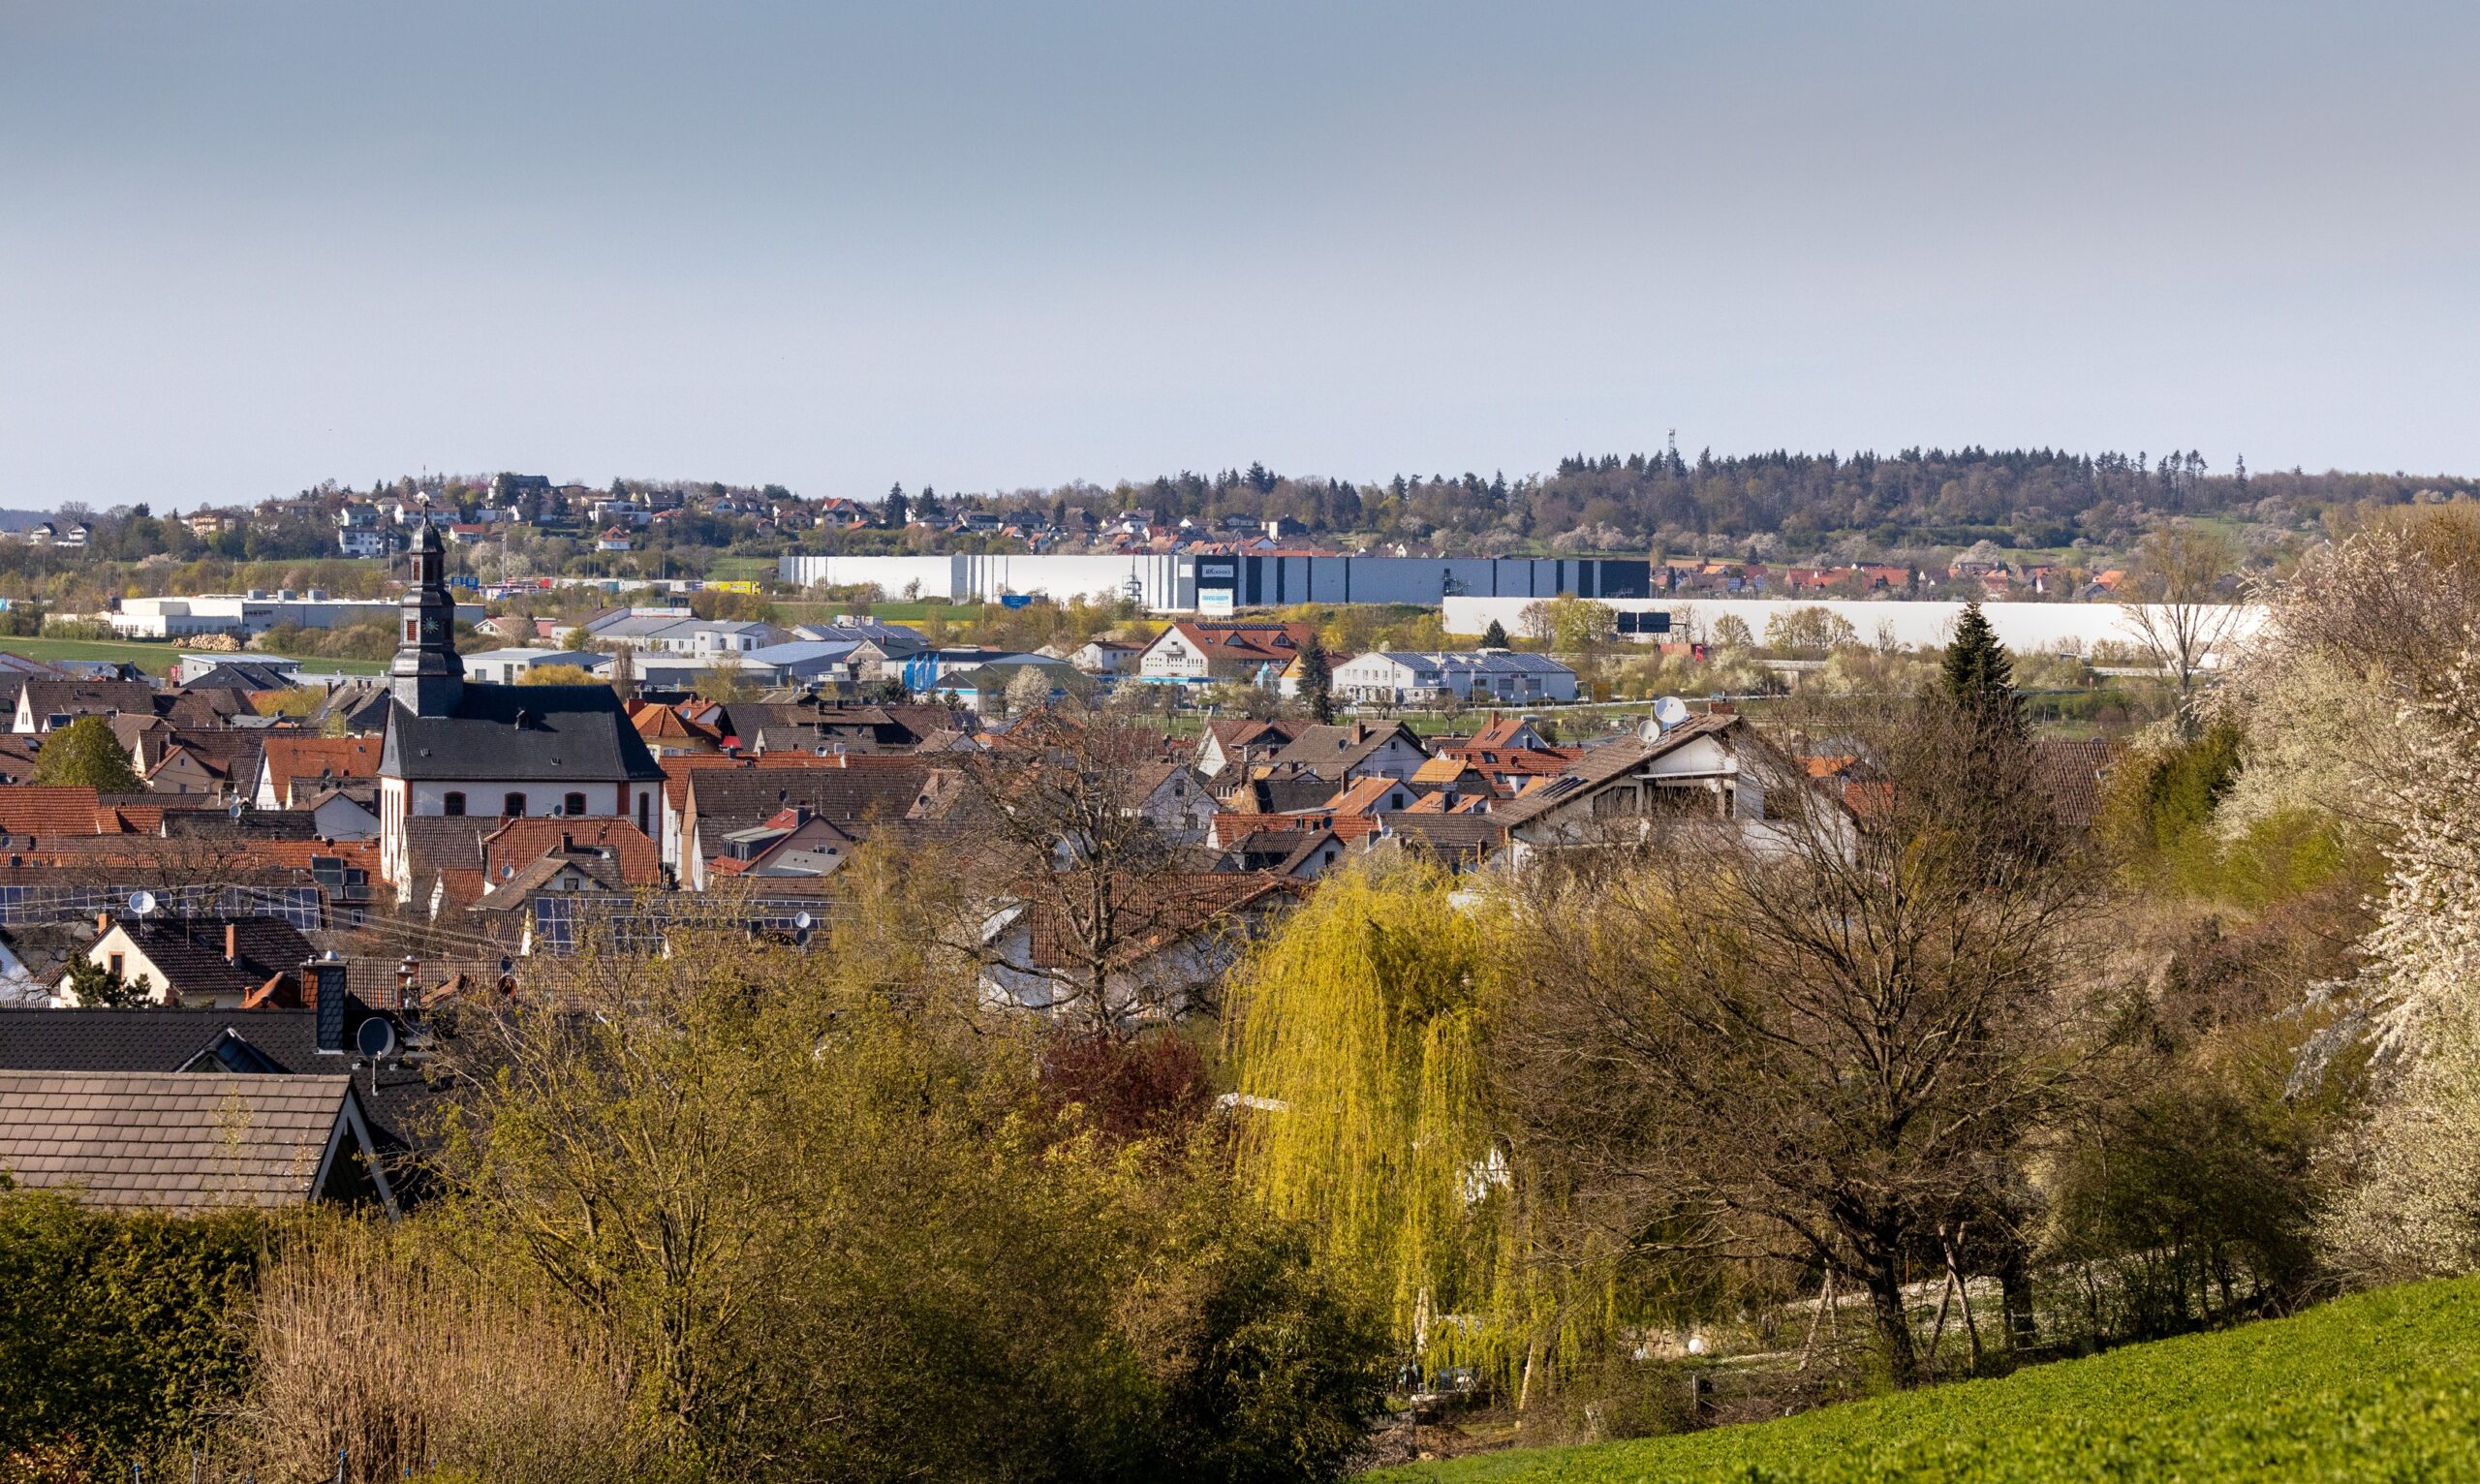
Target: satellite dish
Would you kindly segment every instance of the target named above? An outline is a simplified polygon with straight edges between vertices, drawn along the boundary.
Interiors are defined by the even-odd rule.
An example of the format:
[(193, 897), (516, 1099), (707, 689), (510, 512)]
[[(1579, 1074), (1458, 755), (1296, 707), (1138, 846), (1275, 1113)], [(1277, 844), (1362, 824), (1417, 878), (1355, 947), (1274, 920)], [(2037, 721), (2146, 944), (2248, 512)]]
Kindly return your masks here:
[(361, 1055), (373, 1061), (384, 1060), (396, 1054), (399, 1042), (393, 1023), (381, 1016), (373, 1016), (362, 1022), (356, 1035), (356, 1046)]
[(153, 912), (158, 904), (153, 892), (139, 889), (129, 897), (128, 906), (133, 914), (142, 917)]
[(1657, 700), (1653, 709), (1653, 718), (1663, 732), (1690, 720), (1690, 713), (1686, 703), (1678, 696), (1663, 696)]
[(803, 911), (796, 913), (793, 920), (796, 930), (806, 932), (814, 926), (814, 918), (810, 912)]

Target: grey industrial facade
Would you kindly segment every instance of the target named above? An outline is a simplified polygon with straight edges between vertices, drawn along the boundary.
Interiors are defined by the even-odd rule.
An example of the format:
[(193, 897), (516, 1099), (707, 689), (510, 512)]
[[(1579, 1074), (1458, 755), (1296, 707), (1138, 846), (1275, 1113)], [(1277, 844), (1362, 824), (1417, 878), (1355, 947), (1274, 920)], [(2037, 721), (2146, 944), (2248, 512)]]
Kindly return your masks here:
[(1132, 556), (1044, 555), (957, 555), (938, 558), (783, 556), (779, 575), (791, 585), (876, 586), (890, 597), (909, 590), (923, 599), (987, 603), (1011, 594), (1042, 594), (1057, 599), (1132, 597), (1150, 611), (1213, 613), (1312, 603), (1403, 603), (1436, 607), (1449, 596), (1545, 599), (1565, 593), (1598, 599), (1653, 598), (1653, 563), (1643, 558), (1429, 558), (1408, 557), (1146, 554)]

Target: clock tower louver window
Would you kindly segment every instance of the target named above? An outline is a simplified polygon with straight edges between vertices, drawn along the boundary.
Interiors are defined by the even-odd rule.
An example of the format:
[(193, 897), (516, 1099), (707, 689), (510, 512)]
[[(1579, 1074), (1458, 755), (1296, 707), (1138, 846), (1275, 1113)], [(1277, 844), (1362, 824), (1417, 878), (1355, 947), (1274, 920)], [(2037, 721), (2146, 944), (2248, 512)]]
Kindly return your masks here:
[(445, 554), (437, 529), (425, 520), (410, 553), (411, 568), (400, 612), (402, 639), (388, 669), (394, 699), (418, 717), (443, 717), (453, 713), (463, 689), (463, 668), (453, 641), (455, 603), (445, 583)]

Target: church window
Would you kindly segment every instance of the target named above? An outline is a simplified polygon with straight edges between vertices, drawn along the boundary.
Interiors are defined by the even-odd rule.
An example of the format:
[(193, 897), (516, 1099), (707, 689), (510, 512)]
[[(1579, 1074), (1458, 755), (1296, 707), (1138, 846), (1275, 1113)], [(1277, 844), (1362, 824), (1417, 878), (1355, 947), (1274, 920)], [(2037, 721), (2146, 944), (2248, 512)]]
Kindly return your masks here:
[(583, 816), (587, 811), (586, 796), (579, 792), (572, 792), (565, 795), (563, 805), (563, 812), (571, 817)]
[(450, 817), (463, 817), (466, 813), (466, 795), (460, 791), (450, 791), (443, 795), (443, 814)]
[(510, 792), (504, 796), (502, 814), (507, 817), (523, 817), (527, 812), (527, 796), (521, 792)]

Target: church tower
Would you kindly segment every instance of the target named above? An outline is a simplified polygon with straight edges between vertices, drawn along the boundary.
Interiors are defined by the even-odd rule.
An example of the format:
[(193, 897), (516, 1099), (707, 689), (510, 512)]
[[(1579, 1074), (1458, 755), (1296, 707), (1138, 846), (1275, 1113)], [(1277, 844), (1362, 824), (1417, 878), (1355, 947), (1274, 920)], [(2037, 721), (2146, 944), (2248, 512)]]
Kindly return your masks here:
[(463, 692), (463, 668), (453, 641), (455, 604), (444, 582), (445, 553), (437, 529), (425, 517), (412, 548), (410, 580), (400, 609), (400, 643), (388, 670), (394, 699), (418, 717), (445, 717), (453, 713)]

